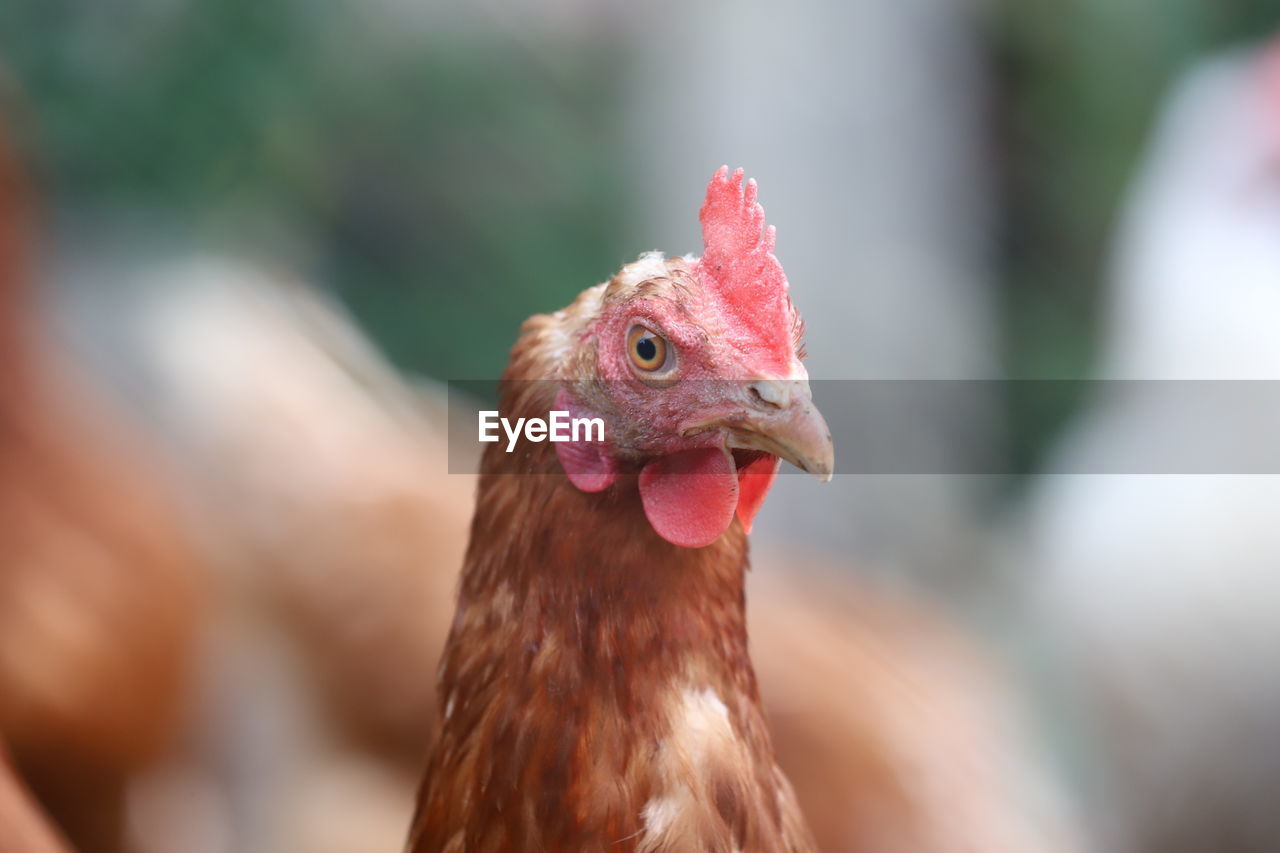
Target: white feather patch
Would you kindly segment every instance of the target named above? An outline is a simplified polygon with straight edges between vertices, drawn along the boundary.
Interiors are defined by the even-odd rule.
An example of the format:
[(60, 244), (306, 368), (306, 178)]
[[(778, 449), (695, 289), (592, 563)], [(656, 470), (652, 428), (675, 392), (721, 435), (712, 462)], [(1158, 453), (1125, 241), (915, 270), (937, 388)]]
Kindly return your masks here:
[(637, 848), (640, 853), (669, 849), (698, 849), (702, 840), (698, 834), (708, 826), (701, 818), (711, 806), (712, 779), (717, 771), (723, 772), (740, 760), (745, 748), (735, 734), (726, 705), (712, 688), (685, 688), (676, 696), (671, 714), (672, 726), (662, 745), (655, 770), (655, 789), (659, 792), (647, 802), (641, 814), (644, 824), (644, 833)]

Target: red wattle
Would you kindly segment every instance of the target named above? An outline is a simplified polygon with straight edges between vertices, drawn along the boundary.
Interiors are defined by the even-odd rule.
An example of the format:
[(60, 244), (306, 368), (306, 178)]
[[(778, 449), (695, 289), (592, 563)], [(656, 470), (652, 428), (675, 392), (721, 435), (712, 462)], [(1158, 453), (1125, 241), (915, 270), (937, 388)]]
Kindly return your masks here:
[(646, 464), (639, 475), (639, 489), (646, 516), (658, 534), (674, 545), (693, 548), (709, 545), (722, 535), (731, 523), (739, 500), (739, 485), (733, 461), (728, 451), (720, 447), (685, 451), (656, 458)]
[(737, 506), (737, 514), (746, 533), (750, 534), (754, 519), (762, 505), (780, 469), (781, 461), (777, 456), (763, 455), (757, 457), (738, 470), (739, 494)]

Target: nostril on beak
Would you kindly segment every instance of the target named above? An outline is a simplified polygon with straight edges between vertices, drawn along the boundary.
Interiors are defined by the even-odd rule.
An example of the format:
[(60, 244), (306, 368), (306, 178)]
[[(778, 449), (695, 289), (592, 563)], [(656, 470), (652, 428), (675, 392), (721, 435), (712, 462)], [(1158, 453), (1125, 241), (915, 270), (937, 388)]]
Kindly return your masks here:
[(759, 380), (748, 386), (753, 400), (760, 408), (771, 409), (784, 409), (790, 402), (790, 389), (782, 382), (775, 380)]

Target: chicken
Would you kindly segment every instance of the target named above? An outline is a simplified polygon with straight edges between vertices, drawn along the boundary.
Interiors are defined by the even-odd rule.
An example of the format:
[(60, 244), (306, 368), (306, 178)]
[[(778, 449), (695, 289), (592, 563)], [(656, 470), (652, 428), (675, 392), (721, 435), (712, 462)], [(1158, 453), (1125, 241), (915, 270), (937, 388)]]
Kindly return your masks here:
[[(111, 294), (111, 303), (135, 322), (122, 337), (140, 348), (138, 353), (104, 352), (98, 362), (134, 362), (143, 373), (128, 372), (128, 386), (145, 388), (158, 433), (177, 445), (200, 518), (242, 590), (229, 610), (240, 666), (259, 670), (222, 687), (245, 696), (220, 741), (253, 758), (224, 781), (228, 791), (251, 792), (252, 814), (236, 816), (235, 847), (242, 850), (368, 851), (396, 849), (412, 812), (413, 784), (432, 731), (421, 725), (434, 709), (434, 685), (410, 675), (435, 671), (447, 633), (475, 482), (458, 441), (446, 448), (443, 390), (403, 384), (342, 312), (311, 289), (231, 260), (204, 257), (161, 266), (138, 279), (164, 285)], [(818, 555), (760, 553), (749, 593), (753, 659), (776, 752), (823, 851), (1048, 851), (1065, 849), (1052, 795), (1027, 745), (1009, 731), (1014, 710), (981, 651), (928, 607), (873, 583), (834, 580), (849, 570)], [(283, 641), (290, 649), (283, 655), (263, 650)], [(236, 721), (274, 719), (269, 729)], [(245, 611), (266, 617), (250, 625)]]
[(15, 768), (76, 847), (89, 853), (119, 849), (125, 842), (125, 796), (128, 781), (167, 749), (185, 711), (199, 625), (200, 602), (197, 563), (169, 503), (164, 475), (142, 452), (117, 414), (77, 379), (44, 329), (30, 280), (26, 196), (15, 162), (0, 151), (0, 550), (0, 737), (7, 742)]
[[(135, 279), (157, 286), (110, 293), (135, 354), (103, 349), (98, 363), (134, 363), (125, 385), (142, 389), (158, 433), (176, 445), (202, 521), (242, 590), (229, 610), (240, 667), (258, 670), (222, 686), (244, 696), (220, 741), (233, 754), (253, 757), (222, 783), (253, 803), (250, 814), (232, 815), (236, 850), (371, 852), (397, 849), (413, 809), (413, 784), (432, 731), (421, 724), (434, 710), (434, 685), (411, 674), (435, 671), (447, 633), (475, 484), (463, 446), (446, 446), (443, 391), (424, 383), (408, 388), (339, 309), (307, 287), (232, 260), (201, 257), (163, 265)], [(874, 584), (834, 580), (849, 571), (817, 555), (759, 554), (749, 593), (753, 659), (776, 752), (823, 851), (1054, 851), (1064, 849), (1051, 795), (1026, 744), (1010, 734), (1011, 705), (979, 650), (928, 608)], [(190, 791), (190, 777), (179, 777), (175, 790)], [(284, 641), (287, 654), (265, 651)], [(250, 625), (245, 611), (266, 617)]]
[(1280, 534), (1275, 523), (1280, 481), (1253, 472), (1276, 472), (1275, 439), (1280, 410), (1270, 382), (1190, 382), (1178, 380), (1276, 380), (1280, 371), (1280, 43), (1260, 51), (1239, 51), (1204, 63), (1179, 84), (1166, 105), (1124, 210), (1111, 284), (1112, 313), (1102, 369), (1111, 382), (1060, 448), (1028, 509), (1029, 560), (1039, 576), (1034, 593), (1038, 619), (1066, 677), (1064, 696), (1077, 698), (1075, 744), (1095, 744), (1088, 770), (1089, 809), (1106, 823), (1109, 849), (1131, 853), (1216, 850), (1242, 853), (1280, 849), (1280, 819), (1272, 802), (1280, 780), (1280, 700), (1273, 657), (1280, 639)]
[(810, 396), (800, 350), (801, 327), (753, 184), (723, 168), (712, 178), (701, 213), (705, 250), (700, 261), (647, 254), (561, 311), (527, 320), (503, 378), (499, 411), (507, 418), (544, 417), (551, 409), (604, 422), (603, 441), (522, 442), (512, 453), (497, 443), (486, 448), (455, 618), (439, 671), (442, 727), (429, 761), (410, 838), (410, 850), (812, 850), (814, 843), (775, 759), (747, 649), (744, 592), (748, 530), (784, 458), (825, 479), (834, 468), (830, 435)]

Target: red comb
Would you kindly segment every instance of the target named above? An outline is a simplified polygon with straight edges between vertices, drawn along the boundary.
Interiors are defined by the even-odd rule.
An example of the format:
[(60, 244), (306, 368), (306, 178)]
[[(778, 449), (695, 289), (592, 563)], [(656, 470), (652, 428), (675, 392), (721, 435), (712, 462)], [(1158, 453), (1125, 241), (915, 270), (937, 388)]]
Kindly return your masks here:
[(757, 185), (753, 179), (742, 184), (744, 171), (737, 168), (730, 177), (727, 166), (722, 166), (711, 179), (700, 213), (705, 249), (696, 267), (703, 284), (734, 317), (737, 325), (750, 333), (756, 344), (777, 358), (782, 368), (789, 367), (794, 356), (794, 312), (788, 297), (788, 282), (782, 267), (772, 253), (775, 242), (775, 228), (766, 225), (764, 210), (757, 200)]

